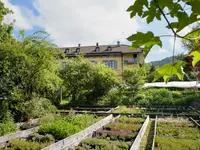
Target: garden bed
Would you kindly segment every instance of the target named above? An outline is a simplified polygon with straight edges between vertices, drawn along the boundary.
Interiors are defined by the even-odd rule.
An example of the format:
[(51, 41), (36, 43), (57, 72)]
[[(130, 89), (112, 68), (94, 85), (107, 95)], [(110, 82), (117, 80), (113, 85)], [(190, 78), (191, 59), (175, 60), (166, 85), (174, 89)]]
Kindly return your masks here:
[(155, 150), (166, 150), (164, 149), (173, 150), (181, 149), (188, 150), (195, 150), (200, 149), (200, 131), (192, 122), (187, 119), (181, 119), (165, 118), (161, 119), (161, 117), (158, 121), (156, 134), (155, 145)]
[(155, 115), (164, 115), (162, 116), (169, 115), (169, 116), (171, 115), (182, 116), (186, 115), (187, 116), (191, 116), (198, 115), (198, 113), (192, 109), (188, 107), (189, 108), (183, 107), (144, 107), (128, 106), (120, 106), (118, 109), (114, 110), (112, 110), (112, 113), (127, 114), (138, 114)]
[(132, 118), (124, 116), (123, 116), (118, 119), (117, 119), (113, 122), (106, 125), (101, 129), (93, 133), (92, 138), (84, 139), (86, 140), (81, 141), (79, 145), (74, 148), (78, 150), (81, 149), (126, 149), (130, 149), (131, 146), (138, 134), (145, 120), (144, 118)]
[(64, 117), (58, 116), (57, 116), (45, 118), (39, 123), (41, 123), (37, 132), (38, 133), (31, 134), (26, 138), (20, 139), (16, 139), (9, 141), (6, 147), (0, 149), (6, 149), (4, 148), (11, 149), (19, 149), (17, 150), (26, 149), (27, 149), (28, 146), (30, 149), (38, 150), (65, 138), (74, 134), (82, 130), (101, 119), (101, 117), (99, 117), (92, 115), (72, 115)]

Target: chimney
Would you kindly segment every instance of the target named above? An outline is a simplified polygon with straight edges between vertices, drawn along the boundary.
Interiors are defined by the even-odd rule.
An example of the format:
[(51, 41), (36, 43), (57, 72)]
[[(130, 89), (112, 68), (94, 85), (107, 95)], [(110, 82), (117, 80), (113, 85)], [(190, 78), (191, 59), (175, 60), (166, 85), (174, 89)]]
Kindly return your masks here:
[(120, 41), (117, 41), (117, 46), (120, 47)]
[(96, 47), (100, 46), (99, 45), (98, 41), (96, 44)]
[(78, 44), (79, 49), (81, 45), (82, 44)]

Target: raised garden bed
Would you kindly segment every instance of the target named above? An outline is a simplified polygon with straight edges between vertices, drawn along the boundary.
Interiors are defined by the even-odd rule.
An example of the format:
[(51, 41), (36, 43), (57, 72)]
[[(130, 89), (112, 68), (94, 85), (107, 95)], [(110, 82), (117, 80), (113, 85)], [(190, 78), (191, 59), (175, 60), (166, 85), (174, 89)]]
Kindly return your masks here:
[(47, 146), (54, 143), (55, 142), (65, 138), (78, 132), (93, 124), (102, 118), (103, 117), (99, 117), (92, 115), (72, 115), (64, 117), (59, 116), (52, 118), (49, 120), (44, 120), (39, 127), (37, 133), (31, 134), (26, 138), (20, 139), (16, 139), (9, 141), (6, 147), (3, 148), (12, 149), (19, 149), (17, 150), (27, 149), (27, 147), (30, 147), (30, 149), (38, 150)]
[(123, 116), (118, 119), (117, 119), (113, 122), (104, 126), (103, 128), (93, 133), (92, 138), (84, 139), (86, 140), (81, 141), (79, 145), (75, 147), (74, 148), (78, 150), (85, 149), (123, 149), (121, 150), (130, 149), (133, 142), (141, 128), (145, 120), (144, 118), (134, 118)]
[(166, 118), (160, 119), (162, 118), (158, 119), (158, 120), (155, 143), (155, 150), (166, 150), (164, 149), (171, 150), (183, 149), (186, 150), (199, 150), (200, 148), (200, 130), (192, 122), (187, 119), (180, 119)]

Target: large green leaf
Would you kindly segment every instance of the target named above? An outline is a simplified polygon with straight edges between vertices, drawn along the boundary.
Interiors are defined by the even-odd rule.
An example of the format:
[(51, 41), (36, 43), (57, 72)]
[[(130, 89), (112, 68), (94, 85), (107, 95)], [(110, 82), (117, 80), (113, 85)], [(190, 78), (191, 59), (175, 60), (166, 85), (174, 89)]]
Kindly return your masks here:
[(192, 62), (193, 68), (200, 60), (200, 50), (197, 50), (193, 51), (189, 54), (192, 56), (193, 56), (193, 61)]
[(183, 0), (183, 2), (185, 2), (193, 8), (191, 8), (193, 12), (194, 13), (195, 13), (199, 15), (200, 13), (200, 9), (199, 8), (200, 4), (200, 0)]
[(136, 0), (134, 4), (130, 6), (127, 10), (129, 12), (131, 12), (130, 17), (132, 18), (137, 14), (139, 15), (137, 16), (142, 16), (143, 12), (143, 8), (144, 6), (148, 6), (148, 0)]
[(182, 80), (183, 78), (184, 73), (182, 67), (185, 63), (186, 62), (180, 61), (178, 62), (177, 62), (173, 64), (166, 64), (159, 68), (154, 72), (154, 81), (158, 80), (159, 78), (163, 77), (164, 81), (167, 83), (171, 76), (176, 75), (178, 76), (179, 80)]
[(132, 35), (127, 38), (131, 43), (132, 41), (131, 49), (135, 49), (140, 47), (143, 46), (144, 46), (144, 48), (143, 53), (145, 57), (149, 52), (151, 48), (155, 45), (160, 45), (158, 46), (162, 47), (162, 43), (160, 39), (160, 37), (154, 36), (154, 34), (153, 33), (149, 31), (149, 32), (146, 33), (138, 32), (137, 33)]

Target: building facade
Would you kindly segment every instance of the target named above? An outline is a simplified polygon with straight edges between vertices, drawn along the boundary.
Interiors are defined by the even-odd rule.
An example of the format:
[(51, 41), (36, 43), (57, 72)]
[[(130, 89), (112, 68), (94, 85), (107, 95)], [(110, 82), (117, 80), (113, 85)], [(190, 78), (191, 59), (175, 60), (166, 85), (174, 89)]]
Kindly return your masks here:
[(65, 53), (65, 57), (66, 59), (61, 60), (60, 64), (61, 66), (65, 66), (67, 62), (67, 59), (71, 59), (75, 57), (77, 54), (82, 53), (83, 53), (85, 58), (86, 58), (95, 64), (99, 63), (103, 63), (104, 64), (110, 68), (116, 70), (120, 75), (126, 67), (133, 67), (137, 65), (138, 64), (143, 64), (144, 62), (144, 56), (142, 52), (142, 50), (144, 49), (140, 48), (134, 50), (130, 50), (130, 46), (126, 45), (120, 45), (120, 43), (118, 41), (116, 45), (99, 45), (98, 43), (94, 46), (81, 46), (80, 44), (76, 47), (64, 47), (60, 49)]

